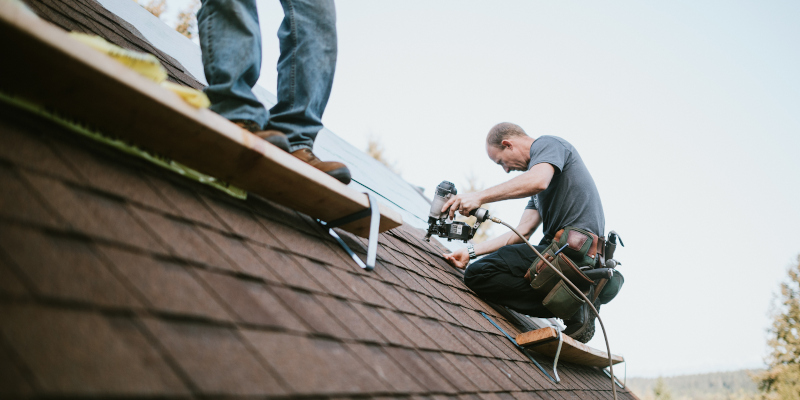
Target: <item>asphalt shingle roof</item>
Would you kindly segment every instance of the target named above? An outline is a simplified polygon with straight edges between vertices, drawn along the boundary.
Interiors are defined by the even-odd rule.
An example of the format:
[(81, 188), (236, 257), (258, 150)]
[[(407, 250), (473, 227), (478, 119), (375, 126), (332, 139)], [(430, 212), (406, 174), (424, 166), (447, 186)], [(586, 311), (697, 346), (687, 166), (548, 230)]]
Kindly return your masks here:
[[(189, 397), (219, 396), (407, 398), (432, 399), (611, 399), (609, 380), (600, 370), (563, 363), (558, 367), (563, 382), (554, 385), (479, 313), (484, 311), (513, 336), (524, 329), (511, 315), (494, 309), (467, 289), (460, 274), (441, 260), (442, 245), (422, 241), (422, 231), (406, 226), (381, 234), (376, 271), (364, 272), (308, 217), (252, 195), (245, 202), (78, 136), (57, 125), (0, 103), (0, 246), (0, 396), (124, 396)], [(159, 53), (92, 0), (29, 1), (34, 11), (61, 27), (98, 34), (123, 47)], [(159, 55), (175, 81), (193, 85), (167, 55)], [(364, 240), (338, 230), (356, 252), (364, 253)], [(619, 398), (636, 398), (623, 389)], [(550, 361), (537, 357), (546, 368)]]

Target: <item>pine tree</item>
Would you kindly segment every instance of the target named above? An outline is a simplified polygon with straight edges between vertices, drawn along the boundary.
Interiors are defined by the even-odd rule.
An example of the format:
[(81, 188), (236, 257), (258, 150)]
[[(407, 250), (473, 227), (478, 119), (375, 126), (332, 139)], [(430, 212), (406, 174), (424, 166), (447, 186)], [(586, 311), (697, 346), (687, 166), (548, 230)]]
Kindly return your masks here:
[(768, 370), (756, 376), (759, 388), (766, 399), (800, 399), (800, 256), (798, 256), (797, 265), (791, 267), (788, 271), (789, 280), (780, 285), (779, 305), (773, 305), (772, 315), (773, 319), (772, 326), (769, 330), (769, 336), (768, 345), (771, 350), (767, 358)]
[(653, 389), (653, 395), (656, 400), (671, 400), (672, 396), (671, 392), (664, 381), (663, 378), (659, 377)]

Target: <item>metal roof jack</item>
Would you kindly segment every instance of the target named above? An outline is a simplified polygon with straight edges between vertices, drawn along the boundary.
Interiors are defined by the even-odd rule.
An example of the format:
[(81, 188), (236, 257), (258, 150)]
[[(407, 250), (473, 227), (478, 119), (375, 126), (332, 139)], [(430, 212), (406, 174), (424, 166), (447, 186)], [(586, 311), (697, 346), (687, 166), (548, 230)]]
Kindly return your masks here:
[(559, 383), (560, 381), (557, 374), (555, 369), (558, 357), (556, 357), (556, 361), (554, 364), (554, 372), (557, 377), (554, 378), (549, 374), (544, 369), (529, 353), (526, 349), (518, 344), (514, 338), (513, 338), (489, 316), (483, 312), (480, 312), (483, 317), (484, 317), (510, 340), (514, 346), (529, 358), (531, 362), (539, 368), (542, 373), (555, 383)]
[[(557, 333), (557, 336), (551, 339), (539, 342), (532, 345), (528, 346), (528, 348), (534, 347), (557, 340), (558, 344), (553, 363), (553, 373), (555, 377), (555, 382), (561, 382), (557, 372), (557, 367), (564, 339), (560, 330), (556, 329)], [(515, 343), (517, 343), (515, 339)]]
[[(627, 380), (627, 363), (625, 362), (624, 374), (624, 378), (623, 383), (620, 383), (619, 379), (615, 376), (613, 378), (614, 381), (618, 387), (623, 388), (626, 386)], [(608, 368), (603, 368), (602, 371), (610, 378), (612, 378)]]
[[(321, 225), (327, 228), (329, 233), (361, 268), (371, 272), (374, 269), (376, 260), (380, 217), (381, 217), (377, 198), (373, 192), (366, 192), (369, 202), (369, 208), (357, 212), (352, 214), (327, 223), (318, 220)], [(367, 253), (367, 260), (365, 264), (349, 247), (333, 229), (334, 228), (366, 217), (370, 217), (370, 224)]]

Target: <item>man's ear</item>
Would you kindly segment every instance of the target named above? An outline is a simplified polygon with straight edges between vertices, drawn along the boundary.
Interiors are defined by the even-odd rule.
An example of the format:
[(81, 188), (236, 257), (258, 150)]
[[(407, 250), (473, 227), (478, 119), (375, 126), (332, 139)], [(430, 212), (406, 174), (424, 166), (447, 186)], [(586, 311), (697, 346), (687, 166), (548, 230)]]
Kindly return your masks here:
[(510, 148), (512, 147), (512, 143), (511, 141), (506, 139), (501, 141), (501, 145), (505, 148)]

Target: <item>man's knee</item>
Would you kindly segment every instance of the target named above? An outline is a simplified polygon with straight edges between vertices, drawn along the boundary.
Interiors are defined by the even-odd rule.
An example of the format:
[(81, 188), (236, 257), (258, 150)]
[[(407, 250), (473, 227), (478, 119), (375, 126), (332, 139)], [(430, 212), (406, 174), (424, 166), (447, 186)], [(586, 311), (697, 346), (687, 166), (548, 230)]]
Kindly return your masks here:
[(488, 273), (493, 266), (484, 258), (474, 262), (467, 267), (464, 274), (464, 281), (467, 287), (479, 294), (486, 281), (489, 274)]

